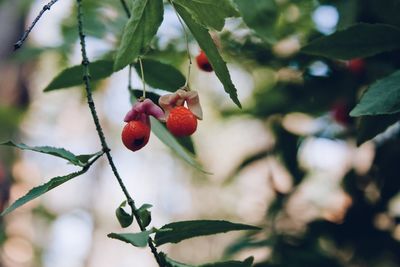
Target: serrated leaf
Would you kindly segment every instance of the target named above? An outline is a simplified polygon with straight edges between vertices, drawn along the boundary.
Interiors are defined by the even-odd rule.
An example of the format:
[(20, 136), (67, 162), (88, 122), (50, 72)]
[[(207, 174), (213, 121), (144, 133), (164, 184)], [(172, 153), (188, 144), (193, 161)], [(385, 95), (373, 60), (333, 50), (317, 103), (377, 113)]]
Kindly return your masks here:
[(75, 155), (71, 152), (63, 148), (58, 148), (46, 146), (39, 146), (33, 147), (23, 144), (24, 143), (17, 144), (11, 141), (7, 141), (9, 142), (1, 143), (0, 145), (11, 146), (19, 148), (23, 150), (28, 150), (46, 154), (62, 158), (68, 161), (74, 165), (83, 167), (89, 160), (97, 155), (101, 154), (103, 152), (94, 153), (96, 154), (82, 155)]
[(137, 211), (138, 213), (142, 223), (144, 227), (146, 227), (150, 224), (151, 220), (151, 213), (148, 209), (152, 207), (152, 205), (148, 204), (143, 204)]
[(237, 106), (241, 108), (241, 105), (237, 95), (237, 91), (231, 79), (228, 69), (217, 48), (207, 29), (202, 26), (192, 19), (190, 14), (186, 10), (185, 8), (178, 4), (176, 4), (175, 7), (177, 11), (184, 21), (188, 27), (199, 44), (202, 50), (204, 51), (218, 78), (224, 86), (224, 90), (228, 93), (230, 97)]
[(236, 17), (240, 15), (235, 8), (234, 8), (229, 0), (217, 0), (219, 1), (211, 0), (173, 0), (174, 3), (179, 5), (185, 8), (187, 12), (191, 15), (193, 19), (203, 26), (212, 28), (220, 32), (224, 26), (226, 18), (231, 17)]
[(355, 117), (359, 116), (370, 115), (376, 115), (391, 114), (395, 113), (400, 112), (400, 71), (397, 71), (392, 74), (372, 84), (361, 98), (361, 99), (354, 109), (350, 113), (350, 115)]
[[(166, 90), (167, 91), (174, 92), (178, 89), (183, 86), (185, 82), (185, 78), (180, 71), (175, 68), (171, 65), (165, 64), (161, 62), (155, 60), (149, 59), (142, 59), (144, 74), (145, 82), (152, 87), (158, 89)], [(140, 78), (141, 74), (140, 64), (136, 62), (135, 68)]]
[(53, 178), (48, 182), (40, 186), (36, 187), (32, 189), (25, 195), (17, 200), (10, 206), (1, 213), (1, 217), (11, 212), (17, 208), (34, 199), (42, 195), (56, 187), (72, 179), (85, 173), (89, 168), (89, 166), (86, 166), (86, 167), (79, 171), (63, 176), (61, 176)]
[(163, 19), (163, 0), (137, 0), (132, 3), (131, 16), (125, 26), (120, 46), (117, 53), (114, 65), (114, 70), (119, 70), (132, 63), (140, 54), (143, 48), (145, 48), (151, 41), (156, 34), (159, 27)]
[(274, 37), (275, 31), (275, 26), (279, 17), (276, 2), (273, 0), (234, 0), (238, 7), (244, 21), (248, 27), (252, 29), (263, 39), (267, 42), (273, 44), (278, 40)]
[[(54, 90), (66, 88), (74, 86), (78, 86), (83, 84), (83, 65), (75, 65), (77, 66), (70, 67), (64, 70), (56, 76), (44, 90), (44, 92), (52, 91)], [(109, 77), (113, 72), (113, 62), (109, 60), (99, 60), (90, 63), (90, 76), (92, 81), (103, 79)]]
[(130, 244), (136, 247), (146, 247), (148, 243), (149, 237), (154, 231), (153, 229), (151, 230), (145, 231), (137, 233), (111, 233), (107, 235), (110, 238), (119, 240)]
[(122, 228), (124, 228), (129, 227), (132, 223), (134, 219), (134, 218), (133, 214), (129, 214), (122, 208), (126, 206), (126, 201), (125, 201), (121, 203), (121, 204), (116, 210), (116, 216)]
[(242, 224), (233, 223), (228, 221), (218, 220), (199, 220), (195, 221), (183, 221), (171, 223), (163, 226), (159, 229), (165, 231), (158, 231), (155, 236), (155, 242), (157, 246), (167, 243), (177, 243), (190, 238), (201, 236), (210, 235), (232, 231), (243, 230), (259, 230), (258, 227)]
[(309, 54), (321, 56), (336, 59), (341, 59), (345, 60), (370, 56), (380, 53), (394, 50), (400, 48), (400, 29), (391, 25), (381, 24), (372, 24), (360, 23), (343, 30), (335, 32), (331, 35), (319, 38), (309, 43), (309, 44), (302, 48), (302, 52)]

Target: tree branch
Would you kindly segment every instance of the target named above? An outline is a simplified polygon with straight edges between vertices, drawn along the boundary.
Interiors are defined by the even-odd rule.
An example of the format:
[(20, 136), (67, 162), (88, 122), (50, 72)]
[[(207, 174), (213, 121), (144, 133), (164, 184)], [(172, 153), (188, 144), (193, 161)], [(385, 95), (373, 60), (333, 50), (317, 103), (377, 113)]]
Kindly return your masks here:
[(42, 9), (32, 23), (28, 28), (23, 34), (19, 40), (14, 44), (14, 51), (20, 48), (23, 44), (27, 38), (28, 36), (42, 16), (46, 11), (50, 10), (50, 8), (59, 0), (52, 0), (45, 5), (44, 5)]
[[(120, 175), (119, 174), (114, 162), (107, 143), (105, 137), (103, 130), (100, 124), (98, 116), (96, 110), (95, 104), (93, 100), (91, 86), (90, 82), (89, 61), (86, 50), (85, 35), (83, 31), (82, 6), (82, 0), (77, 0), (78, 6), (78, 24), (79, 36), (81, 47), (82, 61), (83, 69), (83, 78), (85, 86), (87, 100), (96, 129), (101, 143), (102, 149), (105, 153), (112, 171), (118, 182), (126, 198), (128, 203), (132, 210), (132, 212), (141, 231), (145, 231), (146, 229), (143, 224), (136, 208), (135, 203), (125, 186)], [(164, 265), (156, 248), (153, 243), (152, 239), (149, 237), (148, 243), (151, 250), (159, 266), (163, 267)], [(120, 1), (124, 3), (124, 0)]]

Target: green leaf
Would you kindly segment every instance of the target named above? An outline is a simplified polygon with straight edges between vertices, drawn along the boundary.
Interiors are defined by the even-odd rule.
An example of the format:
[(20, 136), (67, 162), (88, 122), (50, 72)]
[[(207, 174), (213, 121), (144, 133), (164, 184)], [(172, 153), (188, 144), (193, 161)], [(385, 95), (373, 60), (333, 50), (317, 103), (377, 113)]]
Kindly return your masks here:
[[(83, 84), (83, 65), (77, 65), (72, 67), (71, 67), (64, 70), (56, 76), (44, 90), (44, 92), (52, 91), (57, 89), (61, 89), (74, 86), (78, 86)], [(103, 79), (109, 77), (113, 72), (113, 62), (109, 60), (98, 60), (90, 63), (90, 76), (92, 81)]]
[(221, 31), (225, 23), (225, 19), (229, 17), (236, 17), (240, 15), (235, 8), (234, 8), (229, 0), (217, 0), (219, 1), (211, 0), (173, 0), (174, 3), (179, 5), (185, 8), (186, 10), (196, 22), (206, 27), (212, 28), (218, 31)]
[(205, 173), (207, 173), (192, 155), (181, 145), (179, 143), (172, 134), (167, 131), (165, 127), (159, 121), (152, 117), (151, 118), (151, 128), (153, 133), (166, 145), (170, 148), (180, 157), (189, 164), (195, 168)]
[(217, 48), (207, 29), (200, 25), (192, 19), (191, 15), (187, 12), (185, 8), (177, 4), (176, 3), (175, 7), (177, 11), (184, 21), (188, 27), (199, 44), (201, 48), (205, 53), (217, 76), (222, 83), (226, 92), (228, 93), (235, 104), (241, 107), (240, 101), (238, 99), (237, 95), (237, 91), (233, 83), (232, 83), (228, 69)]
[(116, 210), (116, 216), (122, 228), (124, 228), (128, 227), (132, 224), (133, 220), (134, 219), (133, 214), (129, 214), (122, 208), (126, 206), (126, 201), (125, 201), (121, 203), (121, 204)]
[(351, 116), (376, 115), (391, 114), (395, 113), (400, 112), (400, 71), (397, 71), (392, 74), (372, 84), (361, 98), (360, 102), (357, 105), (350, 113)]
[(84, 155), (80, 155), (78, 156), (63, 148), (58, 148), (46, 146), (38, 146), (34, 147), (28, 146), (22, 143), (18, 144), (15, 143), (11, 141), (9, 141), (4, 143), (0, 143), (0, 145), (12, 146), (15, 147), (19, 148), (23, 150), (28, 150), (46, 154), (62, 158), (68, 161), (74, 165), (83, 167), (92, 158), (102, 153), (103, 152), (99, 152), (94, 154)]
[(137, 211), (139, 215), (141, 221), (144, 227), (146, 227), (150, 224), (151, 220), (151, 213), (148, 209), (152, 207), (152, 205), (148, 204), (143, 204)]
[[(223, 262), (211, 263), (198, 266), (196, 267), (251, 267), (254, 260), (254, 258), (253, 257), (249, 257), (243, 261), (231, 261)], [(165, 262), (166, 267), (195, 267), (195, 266), (182, 263), (174, 260), (170, 258), (165, 254), (164, 253), (160, 253), (160, 254)]]
[(111, 233), (107, 235), (110, 238), (119, 240), (130, 244), (136, 247), (146, 247), (148, 243), (149, 237), (154, 231), (153, 229), (151, 230), (145, 231), (137, 233)]
[[(149, 85), (154, 88), (160, 89), (172, 92), (174, 92), (185, 84), (185, 77), (181, 73), (181, 72), (172, 66), (167, 64), (162, 63), (158, 61), (150, 59), (142, 59), (144, 74), (145, 82)], [(136, 62), (135, 68), (139, 76), (141, 77), (141, 73), (140, 64)]]
[(10, 206), (1, 213), (1, 217), (11, 212), (17, 208), (34, 199), (42, 195), (56, 187), (74, 178), (83, 174), (89, 169), (89, 165), (88, 165), (81, 170), (64, 176), (61, 176), (53, 178), (48, 182), (40, 186), (36, 187), (32, 189), (25, 195), (17, 200)]
[(258, 0), (234, 0), (238, 7), (243, 19), (247, 26), (251, 28), (262, 38), (267, 42), (273, 44), (278, 40), (274, 37), (275, 31), (275, 27), (279, 16), (278, 15), (276, 2), (273, 0), (266, 0), (262, 1)]
[(218, 220), (199, 220), (195, 221), (183, 221), (171, 223), (163, 226), (160, 230), (165, 230), (163, 231), (158, 231), (155, 236), (155, 242), (157, 246), (162, 245), (166, 243), (177, 243), (183, 240), (199, 236), (210, 235), (232, 231), (241, 230), (259, 230), (259, 228), (257, 227), (243, 224), (239, 224), (226, 221)]
[(313, 41), (303, 48), (302, 52), (309, 54), (321, 56), (336, 59), (342, 59), (346, 60), (356, 58), (371, 56), (383, 52), (395, 50), (400, 48), (400, 29), (391, 25), (379, 24), (373, 24), (359, 23), (361, 24), (356, 24), (344, 30), (338, 31), (331, 35), (320, 38)]
[(132, 63), (140, 54), (143, 48), (145, 48), (151, 41), (156, 34), (159, 27), (163, 19), (163, 0), (136, 0), (133, 4), (131, 11), (131, 16), (125, 26), (120, 46), (117, 53), (114, 65), (114, 70), (119, 70)]

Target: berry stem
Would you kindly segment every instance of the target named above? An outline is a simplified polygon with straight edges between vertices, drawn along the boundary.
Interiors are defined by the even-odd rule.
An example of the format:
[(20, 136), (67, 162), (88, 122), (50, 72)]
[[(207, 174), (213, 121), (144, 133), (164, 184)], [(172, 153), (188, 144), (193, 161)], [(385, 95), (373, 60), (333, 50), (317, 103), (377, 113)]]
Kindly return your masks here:
[(44, 13), (50, 9), (58, 0), (52, 0), (45, 5), (43, 7), (32, 23), (28, 28), (23, 34), (19, 40), (14, 44), (14, 51), (20, 48), (23, 44), (29, 35), (31, 31), (32, 31), (36, 24), (40, 19)]
[(187, 54), (189, 62), (187, 73), (186, 81), (184, 87), (188, 89), (186, 90), (190, 90), (188, 85), (190, 77), (191, 72), (192, 60), (190, 53), (189, 46), (189, 41), (188, 34), (183, 22), (176, 9), (175, 8), (174, 3), (170, 0), (169, 1), (175, 13), (182, 28), (184, 33), (186, 46)]
[(146, 97), (146, 85), (145, 81), (144, 74), (143, 64), (141, 58), (139, 57), (138, 59), (140, 67), (141, 73), (141, 77), (142, 81), (143, 91), (142, 98), (145, 99)]
[[(94, 101), (93, 101), (89, 70), (89, 61), (87, 56), (85, 39), (85, 35), (83, 32), (83, 25), (82, 0), (77, 0), (78, 8), (78, 27), (82, 58), (83, 72), (83, 79), (85, 86), (86, 96), (87, 100), (92, 116), (93, 120), (95, 124), (97, 133), (100, 140), (103, 152), (105, 153), (109, 164), (116, 179), (126, 198), (128, 203), (132, 210), (132, 212), (141, 231), (145, 231), (146, 229), (143, 224), (140, 217), (134, 201), (130, 195), (116, 167), (111, 154), (110, 149), (106, 141), (104, 133), (99, 120)], [(157, 262), (160, 267), (164, 267), (162, 260), (151, 238), (149, 238), (148, 243), (151, 250)]]

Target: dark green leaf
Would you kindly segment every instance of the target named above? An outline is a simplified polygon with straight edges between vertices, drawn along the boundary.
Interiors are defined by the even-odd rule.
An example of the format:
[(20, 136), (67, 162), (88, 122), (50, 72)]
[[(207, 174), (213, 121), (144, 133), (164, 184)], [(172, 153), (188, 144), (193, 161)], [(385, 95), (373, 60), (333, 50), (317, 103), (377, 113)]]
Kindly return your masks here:
[(211, 235), (219, 233), (223, 233), (231, 231), (242, 230), (259, 230), (259, 228), (252, 226), (243, 224), (239, 224), (226, 221), (218, 220), (200, 220), (196, 221), (184, 221), (171, 223), (163, 226), (160, 230), (164, 230), (156, 233), (155, 239), (155, 243), (159, 246), (166, 243), (177, 243), (183, 240), (198, 236)]
[(131, 10), (131, 16), (125, 26), (120, 46), (117, 53), (114, 65), (114, 70), (120, 70), (134, 61), (140, 54), (143, 48), (144, 48), (148, 45), (155, 35), (163, 19), (163, 0), (135, 0)]
[[(71, 67), (64, 70), (56, 76), (44, 90), (45, 92), (52, 91), (57, 89), (61, 89), (74, 86), (78, 86), (83, 84), (83, 65), (77, 65), (72, 67)], [(106, 78), (110, 76), (113, 72), (113, 62), (109, 60), (98, 60), (90, 64), (90, 72), (91, 80), (94, 81)]]
[(211, 0), (200, 0), (202, 1), (194, 0), (173, 0), (173, 2), (185, 8), (188, 13), (190, 13), (191, 17), (199, 23), (206, 27), (210, 27), (218, 31), (221, 31), (225, 23), (225, 19), (228, 17), (235, 17), (239, 15), (229, 0), (217, 0), (219, 1)]
[(148, 243), (149, 235), (153, 233), (155, 231), (153, 230), (147, 230), (149, 231), (145, 231), (138, 233), (112, 233), (108, 234), (108, 237), (113, 239), (117, 239), (127, 243), (131, 244), (136, 247), (146, 247)]
[(138, 209), (138, 213), (144, 227), (146, 227), (150, 224), (151, 220), (151, 213), (148, 209), (152, 207), (152, 205), (148, 204), (144, 204)]
[(207, 29), (202, 26), (192, 19), (191, 15), (187, 12), (185, 8), (177, 4), (176, 3), (175, 7), (177, 11), (184, 21), (188, 27), (199, 44), (201, 48), (205, 53), (215, 72), (215, 73), (224, 86), (225, 91), (229, 94), (234, 103), (240, 107), (241, 107), (240, 101), (238, 99), (237, 95), (237, 91), (233, 83), (232, 83), (228, 69), (217, 48)]
[[(185, 84), (185, 77), (181, 73), (181, 72), (172, 66), (167, 64), (162, 63), (158, 61), (150, 59), (142, 59), (144, 74), (145, 82), (154, 88), (174, 92)], [(135, 63), (135, 68), (139, 76), (141, 76), (141, 72), (139, 63)]]
[[(248, 258), (242, 262), (243, 261), (231, 261), (223, 262), (211, 263), (198, 266), (199, 267), (251, 267), (254, 260), (254, 257), (250, 257)], [(168, 257), (164, 253), (160, 253), (163, 258), (167, 267), (195, 267), (195, 266), (182, 263), (174, 260)]]
[[(154, 103), (158, 103), (158, 101), (160, 97), (161, 96), (156, 93), (147, 91), (146, 94), (146, 98), (148, 98), (154, 102)], [(138, 89), (134, 89), (130, 92), (136, 97), (134, 98), (138, 99), (143, 96), (143, 91)]]
[(360, 101), (354, 109), (350, 113), (351, 116), (376, 115), (391, 114), (395, 113), (400, 112), (400, 71), (397, 71), (392, 74), (376, 82), (370, 86), (362, 97)]
[(32, 189), (24, 196), (15, 201), (15, 202), (1, 213), (1, 217), (11, 212), (17, 208), (34, 199), (40, 196), (58, 186), (72, 179), (85, 173), (89, 168), (89, 166), (88, 166), (77, 172), (72, 173), (65, 176), (61, 176), (53, 178), (48, 182), (40, 186), (36, 187)]
[(125, 228), (131, 225), (134, 219), (133, 214), (131, 214), (128, 213), (122, 208), (126, 206), (126, 201), (125, 201), (121, 203), (121, 204), (116, 210), (116, 216), (122, 228)]
[(365, 57), (388, 51), (391, 51), (400, 48), (400, 29), (390, 25), (380, 24), (371, 24), (359, 23), (361, 24), (356, 24), (344, 30), (335, 33), (331, 35), (314, 40), (302, 49), (304, 53), (336, 59), (343, 59), (345, 60), (355, 58)]
[(275, 26), (277, 22), (278, 18), (278, 12), (276, 2), (273, 0), (266, 0), (262, 1), (258, 0), (235, 0), (244, 21), (250, 28), (254, 29), (257, 34), (267, 42), (274, 43), (278, 40), (274, 37), (275, 31)]
[(369, 116), (365, 116), (361, 117), (358, 125), (357, 138), (357, 144), (361, 144), (373, 138), (379, 134), (385, 131), (388, 127), (400, 120), (400, 114), (398, 113), (396, 114), (387, 115)]
[(82, 167), (92, 158), (97, 155), (99, 155), (99, 153), (97, 153), (89, 155), (83, 155), (77, 156), (63, 148), (58, 148), (46, 146), (42, 146), (32, 147), (26, 145), (22, 143), (20, 144), (16, 144), (11, 141), (7, 141), (9, 142), (1, 143), (0, 145), (3, 145), (16, 147), (24, 150), (28, 150), (37, 152), (51, 155), (65, 159), (71, 163), (78, 166), (82, 166)]

